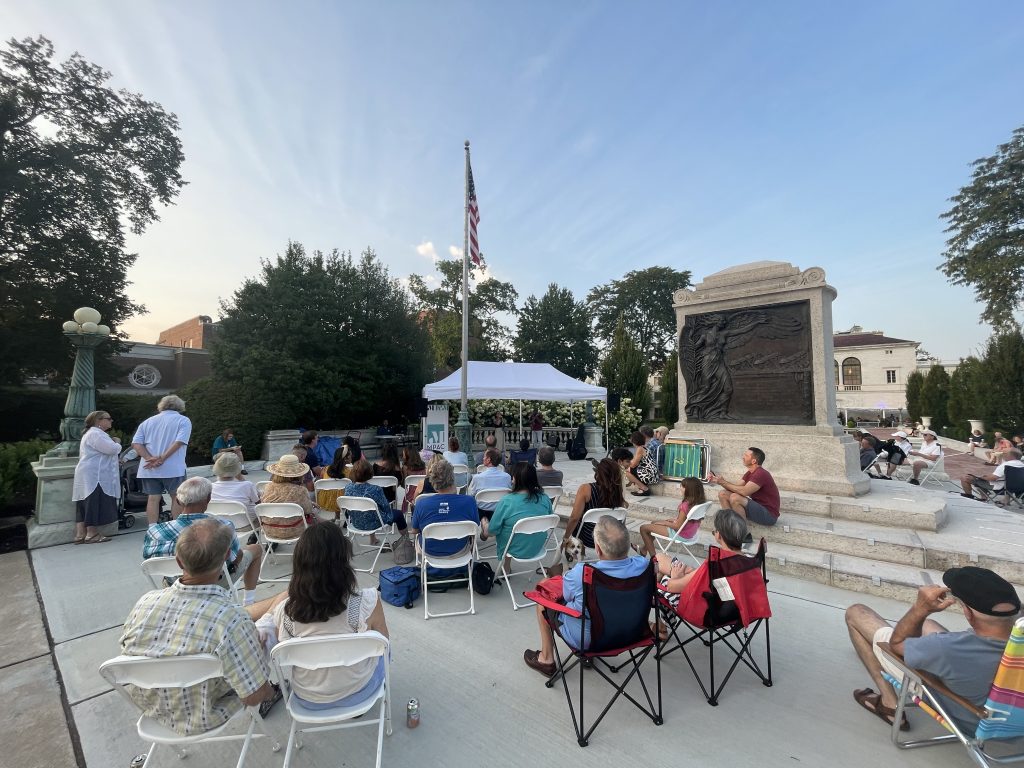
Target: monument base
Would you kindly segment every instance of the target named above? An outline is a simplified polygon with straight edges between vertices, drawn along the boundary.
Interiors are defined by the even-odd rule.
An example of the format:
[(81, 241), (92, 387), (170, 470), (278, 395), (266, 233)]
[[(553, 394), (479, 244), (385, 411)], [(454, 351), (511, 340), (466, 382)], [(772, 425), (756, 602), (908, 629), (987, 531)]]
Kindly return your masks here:
[(677, 424), (668, 437), (684, 439), (703, 438), (711, 445), (710, 468), (732, 482), (738, 482), (743, 473), (742, 454), (750, 447), (759, 447), (766, 455), (764, 468), (770, 472), (780, 490), (846, 497), (862, 496), (870, 491), (870, 480), (859, 468), (859, 449), (853, 438), (842, 433), (839, 427), (791, 426), (714, 423), (704, 424), (688, 422)]
[(593, 423), (588, 423), (584, 425), (585, 443), (588, 453), (595, 456), (602, 456), (606, 453), (603, 444), (603, 438), (604, 432), (602, 428)]

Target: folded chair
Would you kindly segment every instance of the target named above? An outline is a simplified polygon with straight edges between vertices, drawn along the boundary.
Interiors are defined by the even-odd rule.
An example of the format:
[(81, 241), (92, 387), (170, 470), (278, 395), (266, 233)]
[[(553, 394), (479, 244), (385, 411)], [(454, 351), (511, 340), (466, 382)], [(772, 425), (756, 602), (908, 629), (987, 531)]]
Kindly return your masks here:
[[(363, 633), (304, 637), (281, 641), (271, 650), (271, 657), (283, 690), (286, 709), (292, 721), (285, 754), (284, 768), (290, 765), (293, 749), (301, 748), (300, 735), (304, 733), (377, 725), (376, 768), (380, 768), (384, 735), (392, 735), (389, 640), (376, 631), (368, 631)], [(292, 688), (292, 674), (295, 667), (308, 670), (327, 670), (333, 668), (350, 666), (358, 662), (382, 656), (384, 665), (384, 680), (373, 695), (360, 704), (349, 706), (336, 706), (325, 709), (310, 709), (295, 698)], [(375, 717), (362, 717), (376, 708)]]
[(683, 548), (696, 565), (700, 566), (700, 562), (688, 548), (697, 543), (701, 524), (707, 513), (711, 508), (712, 502), (705, 503), (693, 506), (689, 511), (681, 526), (669, 536), (652, 533), (656, 546), (661, 553), (667, 553), (673, 545), (678, 544)]
[[(899, 694), (892, 732), (893, 743), (902, 750), (945, 743), (959, 742), (964, 746), (973, 763), (982, 768), (1024, 761), (1024, 748), (1018, 740), (1012, 753), (1006, 748), (996, 750), (996, 756), (986, 751), (991, 742), (1024, 738), (1024, 619), (1018, 619), (1012, 630), (985, 705), (980, 707), (950, 691), (939, 679), (924, 671), (909, 668), (888, 643), (879, 643), (879, 647), (903, 673), (902, 681), (883, 673)], [(907, 708), (914, 704), (941, 725), (948, 732), (928, 739), (901, 740), (899, 725)], [(951, 701), (980, 720), (973, 734), (951, 715), (948, 706)]]
[[(659, 597), (659, 612), (670, 628), (669, 637), (660, 644), (658, 659), (680, 649), (710, 705), (717, 706), (719, 696), (739, 664), (743, 662), (768, 688), (772, 685), (769, 624), (771, 613), (767, 595), (766, 544), (762, 538), (755, 555), (738, 554), (724, 557), (719, 547), (709, 546), (707, 560), (702, 564), (681, 595), (677, 606), (673, 608), (664, 595)], [(708, 648), (709, 656), (708, 684), (706, 685), (687, 649), (695, 643)], [(715, 646), (722, 646), (733, 654), (733, 659), (720, 683), (716, 687)], [(766, 663), (764, 672), (753, 656), (751, 645), (762, 625), (764, 629)]]
[[(211, 653), (157, 658), (134, 656), (118, 656), (103, 663), (99, 669), (100, 675), (134, 707), (138, 708), (124, 686), (131, 685), (145, 689), (168, 688), (187, 688), (224, 676), (221, 660)], [(148, 767), (158, 743), (173, 746), (181, 759), (186, 756), (186, 747), (196, 743), (236, 740), (243, 742), (236, 768), (243, 765), (253, 738), (266, 737), (271, 738), (274, 753), (280, 750), (279, 743), (267, 734), (258, 707), (243, 707), (223, 725), (206, 732), (184, 736), (143, 713), (137, 721), (137, 730), (139, 737), (152, 744), (141, 768)], [(238, 719), (243, 719), (249, 724), (245, 734), (224, 735), (230, 726)]]
[[(546, 608), (545, 615), (553, 641), (556, 634), (561, 638), (559, 614), (581, 618), (585, 629), (589, 625), (590, 643), (586, 650), (575, 648), (566, 643), (569, 652), (564, 661), (556, 642), (554, 648), (556, 672), (545, 684), (550, 689), (560, 677), (564, 689), (578, 742), (581, 747), (587, 746), (591, 735), (621, 695), (658, 725), (663, 725), (660, 658), (655, 654), (657, 691), (656, 707), (641, 671), (641, 665), (657, 646), (648, 621), (651, 607), (656, 604), (654, 564), (652, 560), (643, 574), (629, 578), (616, 578), (606, 574), (589, 564), (583, 564), (583, 611), (576, 611), (536, 590), (524, 593), (526, 597)], [(584, 680), (588, 669), (594, 671), (614, 688), (615, 692), (593, 723), (587, 728), (584, 713)], [(565, 674), (579, 666), (578, 703), (575, 707)], [(646, 700), (646, 706), (625, 690), (635, 676), (639, 682)], [(629, 653), (629, 660), (615, 668), (606, 660)], [(625, 678), (613, 678), (608, 674), (628, 665), (632, 666)], [(656, 628), (661, 626), (656, 612)]]

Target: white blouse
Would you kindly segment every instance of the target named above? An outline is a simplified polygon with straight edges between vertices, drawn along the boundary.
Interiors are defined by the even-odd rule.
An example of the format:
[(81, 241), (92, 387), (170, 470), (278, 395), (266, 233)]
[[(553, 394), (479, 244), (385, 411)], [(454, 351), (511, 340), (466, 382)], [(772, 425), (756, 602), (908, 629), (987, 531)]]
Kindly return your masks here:
[(79, 461), (75, 469), (72, 501), (82, 500), (88, 497), (98, 485), (104, 494), (118, 499), (121, 494), (118, 457), (122, 449), (121, 445), (115, 441), (104, 431), (96, 427), (91, 427), (81, 437)]

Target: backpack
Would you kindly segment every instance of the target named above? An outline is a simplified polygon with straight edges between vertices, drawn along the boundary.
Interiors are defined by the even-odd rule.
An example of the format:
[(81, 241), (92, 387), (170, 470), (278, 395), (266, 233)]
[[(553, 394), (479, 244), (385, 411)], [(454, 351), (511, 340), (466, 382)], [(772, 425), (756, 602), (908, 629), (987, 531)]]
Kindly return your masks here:
[(488, 562), (482, 561), (478, 561), (474, 563), (472, 570), (472, 587), (479, 595), (488, 595), (492, 590), (495, 577), (495, 573), (492, 567)]
[(399, 566), (381, 570), (379, 577), (379, 584), (378, 588), (384, 601), (390, 604), (411, 609), (421, 594), (421, 582), (419, 569)]

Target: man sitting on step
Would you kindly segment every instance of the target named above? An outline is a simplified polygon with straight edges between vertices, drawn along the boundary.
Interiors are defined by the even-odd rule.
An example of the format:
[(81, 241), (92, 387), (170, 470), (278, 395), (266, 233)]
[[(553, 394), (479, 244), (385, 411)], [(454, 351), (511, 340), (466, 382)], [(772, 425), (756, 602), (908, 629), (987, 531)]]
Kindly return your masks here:
[[(898, 694), (882, 675), (883, 670), (899, 680), (903, 673), (888, 660), (878, 648), (879, 642), (888, 642), (895, 652), (902, 655), (907, 667), (927, 671), (939, 677), (950, 690), (980, 706), (985, 702), (1021, 604), (1013, 586), (991, 570), (968, 566), (946, 570), (942, 577), (943, 585), (920, 586), (915, 603), (894, 627), (872, 609), (862, 604), (856, 604), (847, 609), (845, 618), (853, 646), (879, 691), (867, 688), (854, 691), (853, 696), (858, 704), (890, 725), (894, 720)], [(958, 602), (970, 627), (967, 631), (951, 632), (929, 617), (950, 607)], [(942, 700), (943, 708), (973, 733), (978, 721), (966, 710), (950, 701)], [(899, 729), (909, 730), (905, 715)]]
[(742, 462), (746, 470), (738, 483), (733, 483), (712, 472), (708, 473), (710, 482), (720, 485), (723, 489), (719, 494), (720, 505), (724, 509), (732, 509), (745, 519), (758, 524), (770, 526), (775, 525), (780, 514), (780, 495), (773, 477), (762, 466), (765, 460), (765, 454), (760, 448), (750, 447), (743, 453)]

